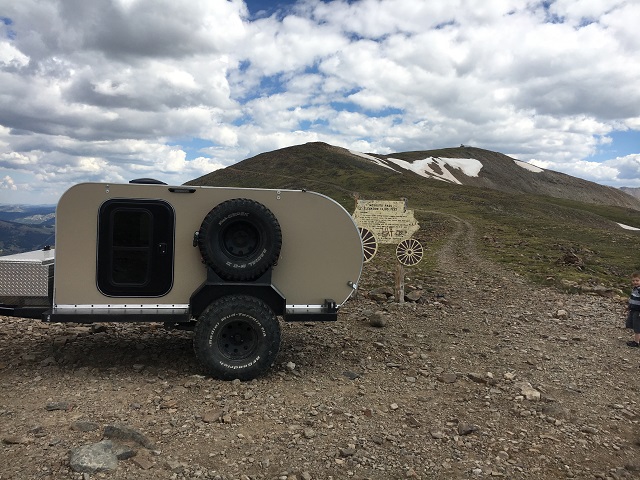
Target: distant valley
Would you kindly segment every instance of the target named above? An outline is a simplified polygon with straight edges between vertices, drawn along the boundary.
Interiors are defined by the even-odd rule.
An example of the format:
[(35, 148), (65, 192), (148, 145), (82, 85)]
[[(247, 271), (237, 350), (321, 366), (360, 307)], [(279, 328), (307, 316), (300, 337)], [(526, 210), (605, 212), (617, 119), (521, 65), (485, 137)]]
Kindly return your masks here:
[(0, 256), (40, 249), (47, 245), (53, 245), (55, 240), (55, 205), (12, 205), (0, 204)]

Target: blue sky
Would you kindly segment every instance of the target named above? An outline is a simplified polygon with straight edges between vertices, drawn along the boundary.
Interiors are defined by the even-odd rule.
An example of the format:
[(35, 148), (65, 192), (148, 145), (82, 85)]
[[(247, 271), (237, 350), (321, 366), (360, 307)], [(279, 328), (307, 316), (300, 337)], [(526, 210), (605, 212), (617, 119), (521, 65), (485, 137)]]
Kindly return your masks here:
[(65, 0), (0, 0), (0, 203), (54, 203), (71, 184), (88, 181), (123, 182), (140, 177), (155, 177), (176, 185), (266, 151), (317, 140), (362, 152), (383, 154), (466, 145), (498, 151), (524, 161), (606, 185), (640, 187), (640, 62), (632, 61), (640, 50), (640, 2), (633, 0), (349, 0), (248, 1), (238, 0)]

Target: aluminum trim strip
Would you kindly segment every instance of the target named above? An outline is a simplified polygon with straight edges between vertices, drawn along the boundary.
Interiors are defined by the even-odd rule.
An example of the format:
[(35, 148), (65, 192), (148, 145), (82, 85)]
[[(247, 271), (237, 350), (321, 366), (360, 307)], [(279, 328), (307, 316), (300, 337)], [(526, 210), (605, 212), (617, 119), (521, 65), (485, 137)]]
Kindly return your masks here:
[(189, 304), (78, 304), (64, 305), (56, 304), (53, 308), (60, 310), (91, 309), (103, 309), (107, 310), (112, 309), (134, 309), (138, 310), (143, 309), (155, 310), (162, 309), (172, 310), (179, 309), (189, 309)]

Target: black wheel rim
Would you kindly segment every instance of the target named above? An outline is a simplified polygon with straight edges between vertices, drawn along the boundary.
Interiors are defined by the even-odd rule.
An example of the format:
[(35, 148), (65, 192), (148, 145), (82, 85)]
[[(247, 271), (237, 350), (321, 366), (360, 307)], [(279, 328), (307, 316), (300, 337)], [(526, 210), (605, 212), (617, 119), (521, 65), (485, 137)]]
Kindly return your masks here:
[(238, 221), (231, 224), (224, 229), (221, 233), (221, 244), (226, 253), (230, 256), (240, 258), (244, 258), (250, 255), (258, 249), (260, 242), (260, 234), (257, 228), (248, 222)]
[(253, 325), (248, 322), (240, 320), (233, 320), (223, 325), (218, 338), (218, 347), (221, 353), (230, 360), (239, 360), (247, 358), (253, 355), (259, 344), (257, 335)]

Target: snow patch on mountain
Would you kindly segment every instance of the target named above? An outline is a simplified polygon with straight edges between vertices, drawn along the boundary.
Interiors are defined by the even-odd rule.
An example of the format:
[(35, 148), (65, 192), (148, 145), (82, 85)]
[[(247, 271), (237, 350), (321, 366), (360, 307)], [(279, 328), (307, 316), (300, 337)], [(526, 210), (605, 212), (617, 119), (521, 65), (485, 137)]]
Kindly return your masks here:
[(620, 223), (617, 224), (624, 229), (629, 230), (637, 231), (640, 230), (640, 228), (638, 228), (630, 226)]
[(426, 178), (433, 178), (451, 183), (462, 184), (453, 174), (449, 168), (461, 170), (466, 176), (477, 177), (482, 167), (482, 163), (475, 159), (453, 158), (427, 157), (428, 158), (411, 162), (393, 158), (388, 158), (388, 160), (407, 170), (412, 171)]
[[(411, 162), (391, 157), (383, 159), (367, 154), (351, 150), (348, 151), (353, 154), (366, 159), (378, 165), (391, 170), (397, 173), (402, 173), (392, 167), (392, 165), (396, 165), (402, 169), (412, 171), (426, 178), (436, 179), (457, 184), (463, 184), (453, 174), (454, 170), (460, 170), (464, 175), (477, 178), (483, 166), (482, 162), (476, 159), (464, 158), (429, 157)], [(539, 173), (545, 170), (526, 162), (514, 159), (515, 164), (533, 173)]]
[(527, 162), (525, 162), (518, 160), (514, 160), (514, 161), (517, 165), (530, 171), (536, 173), (540, 173), (544, 171), (544, 169), (538, 167)]
[(401, 173), (396, 170), (383, 161), (383, 160), (373, 156), (363, 153), (351, 150), (348, 151), (353, 154), (361, 157), (371, 161), (372, 162), (380, 166), (384, 167), (393, 171), (397, 173)]
[(426, 178), (431, 178), (458, 184), (463, 184), (453, 174), (450, 169), (454, 169), (461, 170), (463, 174), (473, 177), (477, 177), (483, 166), (481, 162), (475, 159), (465, 158), (455, 158), (429, 157), (424, 159), (411, 162), (394, 158), (381, 159), (370, 155), (355, 151), (350, 150), (350, 153), (369, 160), (378, 165), (389, 169), (400, 174), (389, 163), (394, 164), (406, 170), (412, 171)]

